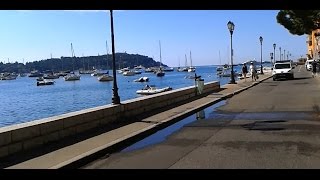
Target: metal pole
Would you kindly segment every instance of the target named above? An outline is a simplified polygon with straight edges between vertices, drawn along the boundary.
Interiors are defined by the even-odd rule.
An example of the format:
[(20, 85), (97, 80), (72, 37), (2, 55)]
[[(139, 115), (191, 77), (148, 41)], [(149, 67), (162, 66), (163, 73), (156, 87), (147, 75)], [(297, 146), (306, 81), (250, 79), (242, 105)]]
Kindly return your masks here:
[(281, 47), (279, 47), (279, 52), (280, 50), (279, 56), (280, 62), (281, 60)]
[(260, 41), (261, 43), (261, 67), (260, 74), (265, 74), (263, 73), (262, 62), (262, 41)]
[(115, 104), (120, 104), (120, 98), (118, 94), (118, 90), (116, 76), (115, 59), (115, 51), (114, 40), (114, 36), (113, 19), (113, 14), (112, 10), (110, 10), (111, 26), (111, 31), (112, 47), (112, 58), (113, 74), (114, 79), (113, 82), (113, 90), (112, 88), (113, 92), (112, 103)]
[(234, 76), (233, 61), (233, 52), (232, 41), (232, 37), (233, 31), (230, 31), (231, 37), (231, 79), (230, 84), (236, 84)]
[(284, 49), (283, 59), (285, 60), (285, 58), (286, 50)]
[(274, 42), (273, 46), (274, 50), (274, 56), (273, 54), (274, 58), (274, 64), (276, 61), (276, 56), (275, 52), (276, 44)]

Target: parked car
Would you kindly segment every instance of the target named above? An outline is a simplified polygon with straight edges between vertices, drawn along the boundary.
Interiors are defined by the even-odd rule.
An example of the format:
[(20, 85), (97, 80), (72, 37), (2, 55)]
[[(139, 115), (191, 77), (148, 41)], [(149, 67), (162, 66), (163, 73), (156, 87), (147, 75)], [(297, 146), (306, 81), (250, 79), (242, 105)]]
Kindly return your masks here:
[(309, 59), (311, 60), (308, 60), (305, 62), (305, 66), (306, 70), (311, 71), (312, 69), (312, 65), (313, 59)]

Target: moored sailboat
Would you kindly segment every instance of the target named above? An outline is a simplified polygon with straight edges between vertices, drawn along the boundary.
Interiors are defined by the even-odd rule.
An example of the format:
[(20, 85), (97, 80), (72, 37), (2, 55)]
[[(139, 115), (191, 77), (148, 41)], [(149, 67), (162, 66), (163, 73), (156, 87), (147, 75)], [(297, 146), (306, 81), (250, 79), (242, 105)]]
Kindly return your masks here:
[(161, 63), (162, 65), (161, 51), (161, 43), (159, 40), (160, 54), (160, 65), (159, 69), (156, 73), (156, 76), (161, 77), (165, 75), (165, 73), (162, 68)]
[(80, 80), (80, 76), (79, 74), (75, 74), (74, 71), (74, 63), (73, 61), (75, 56), (72, 44), (71, 42), (71, 46), (72, 60), (73, 68), (73, 72), (64, 77), (64, 80), (67, 81), (73, 81)]
[(195, 68), (196, 67), (192, 66), (192, 62), (191, 51), (190, 52), (190, 67), (188, 68), (188, 72), (195, 72)]

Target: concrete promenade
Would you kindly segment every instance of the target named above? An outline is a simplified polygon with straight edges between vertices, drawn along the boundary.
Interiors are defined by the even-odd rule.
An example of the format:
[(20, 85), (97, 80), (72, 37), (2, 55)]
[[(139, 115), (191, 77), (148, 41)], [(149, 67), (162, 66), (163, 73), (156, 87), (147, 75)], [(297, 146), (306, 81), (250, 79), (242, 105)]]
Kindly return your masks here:
[(220, 91), (182, 105), (149, 117), (144, 119), (101, 134), (71, 145), (59, 149), (26, 161), (6, 167), (10, 169), (38, 169), (74, 168), (87, 163), (104, 154), (107, 154), (113, 147), (124, 146), (133, 142), (140, 138), (144, 137), (145, 135), (150, 134), (175, 122), (176, 122), (182, 118), (190, 115), (202, 108), (213, 104), (222, 100), (233, 96), (233, 95), (256, 85), (262, 81), (270, 77), (270, 74), (261, 75), (258, 82), (253, 82), (248, 78), (245, 83), (243, 79), (236, 84), (228, 84), (222, 87)]
[[(157, 144), (133, 151), (114, 153), (107, 157), (99, 159), (83, 167), (89, 169), (115, 169), (119, 168), (150, 169), (173, 169), (188, 168), (192, 169), (207, 168), (236, 168), (245, 169), (250, 168), (275, 169), (292, 169), (311, 168), (318, 169), (320, 165), (320, 77), (312, 78), (310, 72), (305, 71), (302, 65), (295, 68), (295, 80), (274, 81), (270, 78), (245, 91), (233, 96), (227, 100), (226, 104), (220, 107), (214, 112), (207, 114), (205, 119), (197, 120), (186, 125), (178, 131), (167, 137), (164, 141)], [(226, 85), (226, 89), (219, 92), (219, 96), (225, 96), (249, 85), (251, 81), (234, 85)], [(214, 94), (202, 99), (216, 98), (218, 94)]]

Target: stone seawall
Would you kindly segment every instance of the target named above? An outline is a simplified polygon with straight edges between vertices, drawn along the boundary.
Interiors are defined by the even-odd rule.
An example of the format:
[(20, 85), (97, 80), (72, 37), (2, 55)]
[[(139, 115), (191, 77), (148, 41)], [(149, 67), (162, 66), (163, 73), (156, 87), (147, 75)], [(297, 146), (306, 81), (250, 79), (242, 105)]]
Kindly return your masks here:
[(119, 105), (106, 105), (87, 109), (42, 119), (10, 126), (0, 128), (0, 158), (20, 152), (47, 145), (54, 142), (60, 141), (69, 136), (80, 134), (98, 127), (113, 123), (122, 119), (127, 119), (131, 117), (150, 112), (169, 106), (173, 106), (189, 99), (193, 99), (220, 90), (220, 83), (216, 81), (212, 82), (204, 83), (203, 94), (198, 96), (196, 93), (196, 88), (193, 86), (188, 87), (165, 92), (158, 94), (136, 98), (131, 100), (124, 101)]

